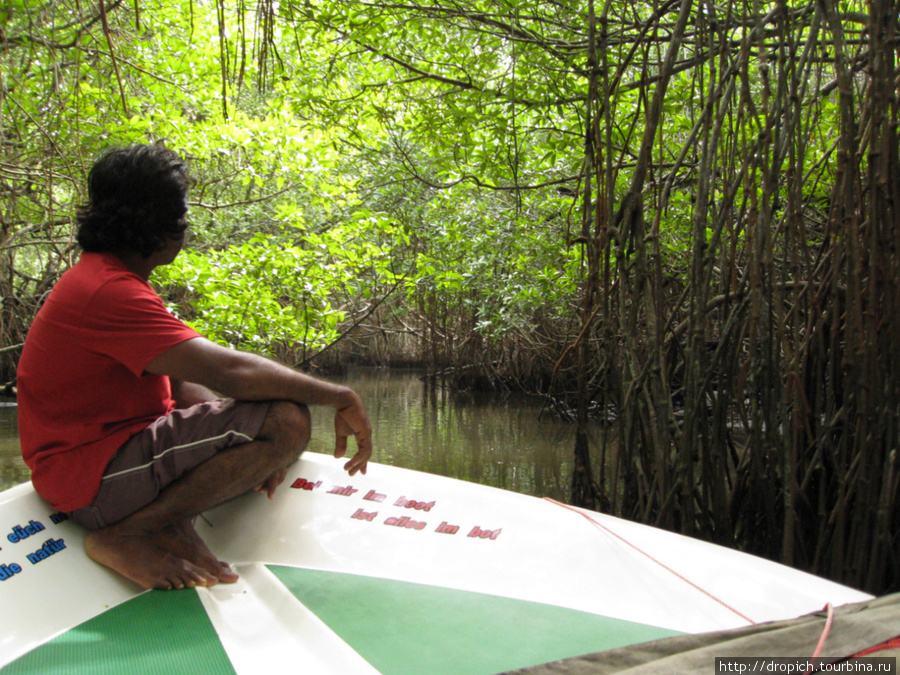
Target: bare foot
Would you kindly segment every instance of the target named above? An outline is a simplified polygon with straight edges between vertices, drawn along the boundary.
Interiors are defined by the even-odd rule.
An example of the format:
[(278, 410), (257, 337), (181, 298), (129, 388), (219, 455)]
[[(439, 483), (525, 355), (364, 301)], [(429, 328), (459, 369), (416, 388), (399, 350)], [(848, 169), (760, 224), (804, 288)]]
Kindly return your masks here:
[(172, 528), (161, 533), (155, 537), (155, 543), (165, 550), (202, 568), (224, 583), (234, 583), (239, 580), (239, 575), (234, 572), (228, 563), (221, 561), (213, 554), (199, 535), (190, 520), (186, 520)]
[(218, 577), (184, 558), (174, 555), (157, 544), (152, 536), (128, 533), (123, 533), (113, 526), (88, 533), (85, 543), (85, 551), (93, 560), (115, 571), (145, 588), (165, 590), (192, 588), (199, 586), (212, 586), (218, 583)]

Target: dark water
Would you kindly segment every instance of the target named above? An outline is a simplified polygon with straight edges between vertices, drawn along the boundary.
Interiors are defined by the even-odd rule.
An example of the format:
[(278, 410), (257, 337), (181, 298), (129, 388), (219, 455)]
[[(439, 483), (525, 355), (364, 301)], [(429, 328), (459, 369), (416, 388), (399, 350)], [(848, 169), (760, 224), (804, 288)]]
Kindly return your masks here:
[[(480, 483), (541, 497), (567, 498), (572, 467), (571, 457), (574, 440), (574, 426), (540, 414), (541, 401), (534, 397), (460, 394), (424, 383), (416, 372), (373, 369), (353, 369), (343, 378), (332, 378), (356, 389), (366, 403), (375, 432), (374, 461)], [(19, 455), (16, 408), (0, 405), (0, 490), (28, 480), (29, 474)], [(333, 422), (326, 410), (313, 409), (314, 431), (309, 451), (333, 453)]]

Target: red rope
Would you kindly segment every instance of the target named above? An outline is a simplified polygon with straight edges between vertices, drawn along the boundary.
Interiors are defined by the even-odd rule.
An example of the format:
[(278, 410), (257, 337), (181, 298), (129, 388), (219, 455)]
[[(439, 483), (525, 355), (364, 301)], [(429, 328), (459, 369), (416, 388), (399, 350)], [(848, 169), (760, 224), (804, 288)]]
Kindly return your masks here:
[(812, 657), (806, 673), (812, 672), (816, 662), (821, 653), (828, 635), (829, 635), (833, 622), (834, 614), (834, 610), (831, 603), (827, 603), (823, 609), (828, 612), (824, 628)]
[[(553, 504), (564, 508), (580, 515), (595, 525), (663, 568), (694, 588), (751, 624), (755, 624), (756, 622), (711, 593), (660, 561), (625, 538), (582, 511), (548, 497), (543, 498)], [(827, 612), (826, 622), (806, 672), (810, 673), (821, 653), (833, 625), (834, 609), (830, 602), (822, 609)], [(900, 648), (900, 636), (880, 645), (863, 651), (851, 658), (859, 657), (875, 652), (886, 649)]]
[(545, 498), (546, 501), (574, 512), (580, 515), (655, 563), (692, 587), (735, 614), (750, 624), (756, 625), (756, 622), (722, 600), (673, 569), (655, 558), (651, 555), (593, 518), (587, 514), (579, 510), (550, 498)]
[(900, 649), (900, 636), (899, 636), (879, 645), (866, 649), (850, 658), (856, 658), (864, 656), (884, 650), (893, 649)]

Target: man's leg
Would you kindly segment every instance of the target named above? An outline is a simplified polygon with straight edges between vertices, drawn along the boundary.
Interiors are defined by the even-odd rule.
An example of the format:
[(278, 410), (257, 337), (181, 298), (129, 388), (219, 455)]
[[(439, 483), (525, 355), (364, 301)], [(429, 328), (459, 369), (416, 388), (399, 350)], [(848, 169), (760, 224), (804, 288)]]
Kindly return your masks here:
[(257, 440), (223, 450), (194, 468), (164, 489), (154, 501), (114, 525), (91, 532), (86, 539), (86, 551), (91, 558), (147, 588), (173, 589), (213, 585), (219, 581), (234, 581), (237, 577), (228, 567), (214, 558), (190, 524), (191, 519), (203, 511), (262, 485), (297, 459), (308, 443), (310, 432), (310, 418), (307, 408), (290, 402), (280, 401), (272, 404)]

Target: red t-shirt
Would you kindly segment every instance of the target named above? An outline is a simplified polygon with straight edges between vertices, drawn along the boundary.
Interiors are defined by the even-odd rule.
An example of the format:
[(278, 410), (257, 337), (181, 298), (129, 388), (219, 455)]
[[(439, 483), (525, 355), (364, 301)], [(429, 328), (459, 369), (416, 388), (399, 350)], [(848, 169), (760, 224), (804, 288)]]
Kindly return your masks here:
[(128, 270), (118, 258), (109, 254), (83, 253), (79, 262), (61, 277), (32, 323), (20, 358), (17, 377), (19, 430), (23, 459), (32, 470), (33, 487), (56, 508), (66, 513), (91, 503), (97, 493), (107, 463), (126, 440), (175, 408), (168, 377), (143, 373), (148, 363), (169, 348), (200, 335), (172, 315), (146, 280)]

